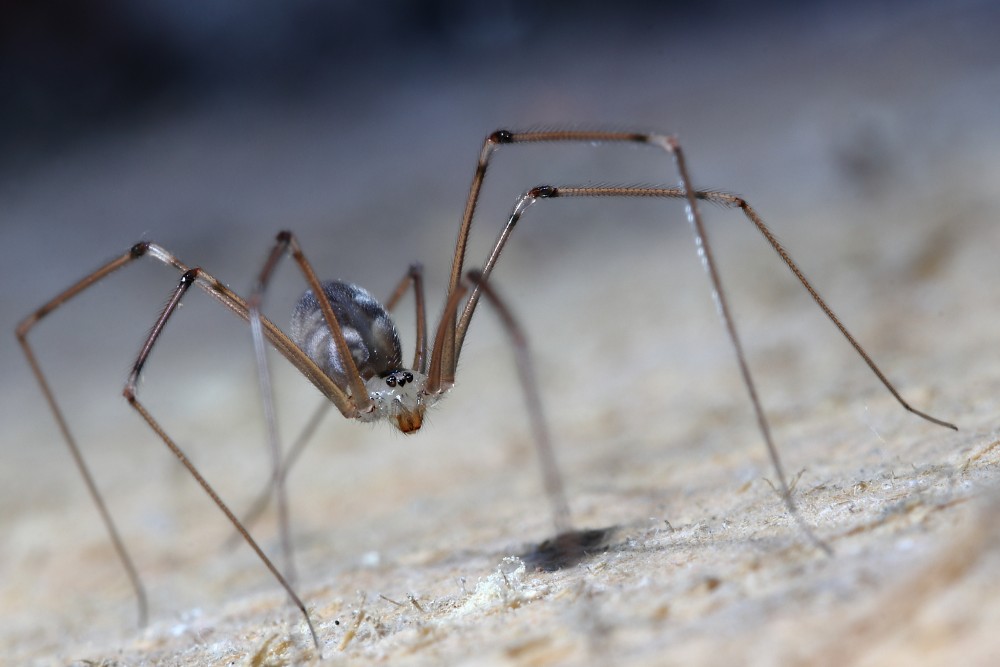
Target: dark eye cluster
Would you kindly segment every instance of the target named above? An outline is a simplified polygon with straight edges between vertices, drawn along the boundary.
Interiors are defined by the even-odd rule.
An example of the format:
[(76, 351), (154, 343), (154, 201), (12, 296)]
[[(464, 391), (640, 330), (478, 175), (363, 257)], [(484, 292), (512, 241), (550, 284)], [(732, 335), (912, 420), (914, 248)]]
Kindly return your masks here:
[(406, 372), (400, 373), (394, 373), (386, 377), (385, 381), (388, 387), (394, 387), (398, 386), (402, 387), (409, 382), (412, 382), (414, 378), (411, 372)]

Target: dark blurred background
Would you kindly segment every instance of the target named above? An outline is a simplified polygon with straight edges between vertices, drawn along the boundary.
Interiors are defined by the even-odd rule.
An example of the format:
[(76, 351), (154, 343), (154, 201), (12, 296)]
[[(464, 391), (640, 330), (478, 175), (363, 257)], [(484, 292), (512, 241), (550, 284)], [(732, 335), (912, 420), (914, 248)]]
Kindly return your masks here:
[[(798, 31), (804, 23), (823, 34), (824, 24), (860, 7), (875, 14), (933, 11), (935, 3), (877, 2), (741, 2), (730, 0), (695, 2), (531, 2), (527, 0), (324, 2), (320, 0), (290, 0), (286, 2), (220, 0), (206, 4), (160, 0), (93, 0), (88, 2), (11, 0), (0, 5), (0, 142), (3, 166), (19, 160), (40, 160), (86, 134), (112, 129), (152, 114), (161, 115), (227, 95), (292, 99), (310, 96), (319, 84), (355, 91), (376, 88), (390, 82), (444, 72), (472, 74), (485, 63), (510, 63), (501, 77), (545, 78), (545, 62), (531, 58), (531, 54), (586, 48), (587, 43), (605, 42), (625, 52), (638, 42), (660, 40), (666, 50), (706, 32), (735, 30), (748, 38), (763, 24), (781, 22)], [(628, 53), (622, 53), (620, 77), (645, 76), (655, 86), (656, 69), (640, 73), (630, 68)], [(692, 68), (703, 55), (694, 49), (683, 56)], [(952, 3), (939, 3), (945, 18)], [(552, 69), (553, 85), (562, 72)]]
[(325, 2), (318, 0), (292, 0), (285, 2), (222, 0), (206, 4), (162, 0), (12, 1), (0, 5), (0, 127), (5, 165), (18, 158), (38, 158), (87, 133), (104, 130), (150, 113), (160, 113), (178, 106), (204, 103), (206, 97), (233, 94), (292, 97), (308, 95), (318, 80), (354, 87), (378, 86), (387, 79), (437, 68), (462, 69), (469, 59), (510, 60), (514, 66), (521, 51), (581, 30), (593, 36), (663, 26), (675, 35), (698, 25), (763, 20), (776, 13), (799, 7), (799, 3), (754, 3), (753, 9), (734, 1), (695, 2), (537, 3), (524, 0), (501, 0), (492, 2), (430, 1)]

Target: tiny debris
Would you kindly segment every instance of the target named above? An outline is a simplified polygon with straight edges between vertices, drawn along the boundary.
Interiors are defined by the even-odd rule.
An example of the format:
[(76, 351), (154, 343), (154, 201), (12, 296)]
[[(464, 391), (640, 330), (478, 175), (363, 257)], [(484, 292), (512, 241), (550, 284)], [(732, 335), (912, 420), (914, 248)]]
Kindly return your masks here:
[(252, 667), (283, 667), (289, 663), (286, 659), (274, 654), (288, 649), (288, 644), (287, 640), (281, 642), (275, 645), (275, 642), (279, 639), (279, 635), (270, 635), (264, 642), (255, 654), (251, 657), (249, 665)]
[(364, 606), (366, 599), (366, 595), (362, 593), (358, 610), (352, 623), (345, 633), (338, 647), (338, 651), (343, 651), (355, 637), (360, 626), (366, 617), (366, 612)]
[(547, 592), (548, 588), (544, 586), (532, 586), (524, 581), (527, 568), (523, 560), (515, 556), (508, 556), (503, 559), (495, 572), (484, 579), (480, 579), (469, 598), (457, 611), (457, 616), (503, 608), (515, 609), (527, 602), (539, 598)]

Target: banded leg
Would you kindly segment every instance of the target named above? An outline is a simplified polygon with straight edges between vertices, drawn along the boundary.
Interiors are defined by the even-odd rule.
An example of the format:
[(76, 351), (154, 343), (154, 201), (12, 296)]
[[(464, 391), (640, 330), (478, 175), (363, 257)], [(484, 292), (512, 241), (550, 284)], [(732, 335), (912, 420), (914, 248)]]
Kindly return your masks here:
[[(448, 297), (458, 289), (462, 275), (468, 240), (481, 190), (491, 158), (500, 146), (505, 145), (555, 142), (562, 143), (640, 143), (660, 145), (667, 140), (664, 136), (644, 133), (566, 130), (517, 132), (502, 129), (494, 132), (485, 139), (482, 146), (461, 221), (455, 247), (448, 291)], [(455, 316), (448, 316), (444, 341), (442, 364), (446, 374), (445, 383), (453, 382), (454, 370), (465, 333), (456, 336)], [(463, 309), (462, 319), (467, 322), (471, 315), (468, 303)], [(478, 294), (478, 287), (472, 292)]]
[(468, 271), (467, 279), (485, 295), (497, 313), (514, 349), (519, 378), (528, 413), (545, 489), (552, 508), (554, 525), (557, 537), (569, 533), (571, 526), (569, 506), (556, 459), (548, 425), (544, 417), (540, 392), (537, 385), (537, 376), (526, 335), (509, 308), (504, 301), (488, 283), (481, 271)]
[[(146, 254), (148, 244), (139, 243), (123, 254), (99, 268), (59, 294), (21, 322), (17, 328), (16, 335), (37, 382), (55, 419), (76, 466), (98, 511), (119, 560), (125, 570), (136, 597), (140, 627), (144, 627), (148, 620), (148, 599), (139, 574), (102, 496), (91, 471), (60, 407), (28, 340), (28, 334), (42, 319), (107, 276), (126, 266)], [(160, 259), (180, 270), (185, 272), (188, 268), (175, 260), (168, 253)]]
[[(764, 412), (725, 296), (705, 229), (697, 209), (697, 199), (732, 208), (738, 208), (758, 230), (815, 301), (886, 388), (906, 410), (934, 424), (957, 430), (955, 425), (914, 408), (908, 403), (820, 295), (756, 211), (742, 197), (714, 191), (695, 191), (688, 187), (688, 176), (679, 147), (675, 144), (674, 149), (683, 178), (683, 186), (678, 188), (604, 187), (565, 187), (539, 186), (529, 191), (517, 202), (506, 225), (489, 256), (483, 270), (484, 278), (493, 269), (512, 230), (526, 210), (538, 200), (564, 197), (654, 197), (686, 200), (689, 220), (694, 230), (696, 242), (711, 283), (718, 310), (735, 353), (743, 382), (747, 390), (772, 464), (779, 478), (779, 489), (789, 512), (813, 543), (829, 554), (830, 548), (815, 536), (801, 518), (793, 498)], [(474, 292), (468, 299), (457, 334), (460, 347), (479, 296)]]
[[(243, 299), (201, 269), (190, 269), (162, 247), (149, 242), (142, 242), (135, 245), (126, 253), (90, 274), (57, 296), (22, 322), (17, 331), (19, 340), (80, 471), (96, 504), (117, 552), (136, 591), (141, 621), (146, 622), (148, 604), (141, 579), (109, 513), (50, 387), (27, 341), (27, 334), (41, 319), (103, 278), (141, 257), (149, 256), (184, 273), (181, 280), (143, 345), (123, 392), (129, 402), (186, 468), (232, 523), (289, 595), (306, 620), (315, 646), (319, 645), (311, 620), (303, 604), (289, 584), (207, 482), (136, 397), (138, 379), (156, 341), (184, 293), (194, 284), (246, 321), (249, 321), (249, 310)], [(261, 330), (268, 341), (344, 412), (347, 407), (347, 397), (309, 358), (270, 321), (260, 317)]]
[(285, 484), (286, 477), (274, 408), (274, 398), (264, 337), (261, 325), (261, 308), (266, 288), (281, 259), (287, 254), (291, 254), (318, 302), (319, 306), (345, 368), (348, 386), (340, 389), (350, 391), (353, 414), (344, 416), (354, 416), (373, 408), (362, 377), (355, 364), (341, 327), (334, 314), (333, 308), (311, 264), (306, 258), (295, 236), (289, 231), (280, 231), (273, 247), (256, 281), (248, 302), (251, 329), (272, 465), (272, 477), (270, 487), (277, 499), (279, 519), (279, 529), (287, 570), (294, 573), (294, 559), (290, 533), (290, 522)]
[[(483, 278), (487, 280), (514, 227), (527, 209), (539, 199), (573, 196), (662, 197), (684, 200), (697, 247), (710, 281), (716, 306), (735, 353), (743, 382), (748, 392), (769, 457), (778, 477), (781, 494), (789, 512), (813, 544), (830, 554), (830, 547), (817, 538), (801, 517), (794, 501), (732, 317), (698, 206), (699, 199), (742, 210), (816, 302), (882, 383), (906, 410), (932, 423), (957, 430), (955, 426), (910, 406), (822, 298), (758, 214), (741, 197), (709, 191), (697, 191), (693, 188), (683, 152), (675, 137), (657, 134), (586, 132), (538, 132), (516, 133), (498, 130), (484, 142), (460, 228), (453, 263), (451, 283), (453, 289), (462, 266), (473, 215), (490, 157), (501, 144), (548, 141), (625, 142), (642, 143), (661, 148), (672, 156), (680, 177), (680, 188), (600, 187), (571, 188), (546, 186), (534, 187), (518, 201), (481, 269)], [(467, 300), (457, 323), (443, 320), (441, 326), (454, 334), (446, 337), (454, 343), (444, 347), (440, 383), (445, 387), (454, 382), (454, 372), (481, 290), (476, 286)]]
[(193, 268), (184, 273), (177, 287), (153, 327), (134, 364), (123, 392), (126, 399), (183, 465), (206, 493), (240, 533), (262, 562), (285, 590), (306, 621), (314, 645), (319, 650), (319, 642), (310, 616), (303, 603), (287, 578), (273, 563), (222, 499), (175, 442), (138, 399), (137, 392), (139, 377), (156, 341), (162, 333), (167, 322), (179, 305), (183, 296), (192, 285), (199, 284), (218, 293), (229, 291), (215, 279), (198, 268)]
[(487, 283), (485, 274), (481, 271), (470, 271), (450, 294), (439, 322), (432, 351), (427, 383), (427, 393), (438, 393), (446, 391), (454, 384), (454, 368), (450, 369), (450, 379), (446, 379), (443, 367), (445, 342), (450, 336), (448, 323), (453, 322), (461, 300), (468, 290), (466, 282), (470, 283), (481, 294), (485, 293), (495, 308), (514, 349), (519, 379), (525, 399), (531, 428), (542, 472), (543, 482), (553, 510), (553, 520), (557, 535), (567, 533), (571, 529), (570, 514), (543, 410), (527, 339), (512, 313), (505, 303)]

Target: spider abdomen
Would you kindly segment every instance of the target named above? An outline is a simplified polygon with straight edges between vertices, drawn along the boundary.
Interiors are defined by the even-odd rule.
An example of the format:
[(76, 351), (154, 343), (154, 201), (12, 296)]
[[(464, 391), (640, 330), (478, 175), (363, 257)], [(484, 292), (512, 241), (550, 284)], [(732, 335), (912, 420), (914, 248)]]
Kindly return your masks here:
[[(354, 284), (337, 281), (324, 281), (322, 286), (340, 326), (358, 371), (364, 380), (385, 375), (402, 367), (402, 352), (398, 333), (386, 309), (365, 289)], [(318, 300), (312, 290), (307, 290), (297, 303), (292, 318), (289, 334), (293, 341), (329, 376), (340, 386), (349, 387), (348, 373), (325, 320)]]

